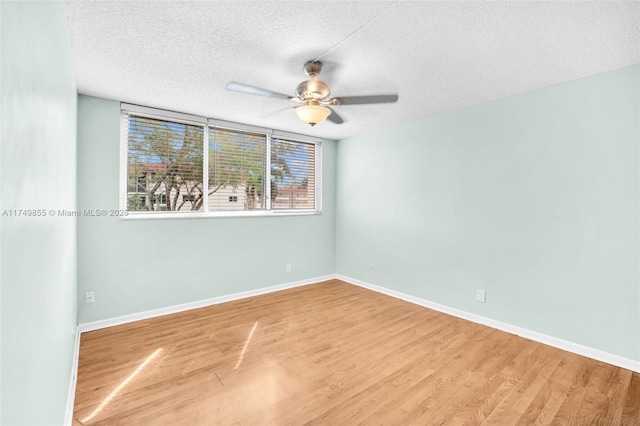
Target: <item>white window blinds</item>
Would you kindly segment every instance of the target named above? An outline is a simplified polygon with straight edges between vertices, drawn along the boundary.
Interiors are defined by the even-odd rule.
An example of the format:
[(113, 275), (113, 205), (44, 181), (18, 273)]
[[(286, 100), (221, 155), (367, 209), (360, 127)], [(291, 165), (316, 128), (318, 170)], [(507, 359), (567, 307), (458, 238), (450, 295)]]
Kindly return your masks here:
[(204, 127), (194, 125), (151, 118), (129, 115), (127, 137), (127, 187), (126, 202), (128, 211), (135, 212), (203, 211), (203, 151)]
[(316, 209), (316, 144), (273, 138), (271, 145), (271, 207), (275, 210), (300, 210)]
[(321, 209), (320, 194), (320, 142), (316, 140), (305, 141), (302, 136), (182, 114), (159, 111), (145, 107), (129, 106), (126, 110), (123, 103), (121, 190), (122, 208), (133, 214), (128, 217), (146, 217), (150, 215), (158, 217), (261, 215), (280, 213), (319, 213)]
[(215, 128), (209, 127), (208, 201), (209, 211), (248, 210), (258, 210), (266, 208), (265, 200), (266, 196), (264, 186), (265, 179), (266, 151), (267, 137), (263, 135)]

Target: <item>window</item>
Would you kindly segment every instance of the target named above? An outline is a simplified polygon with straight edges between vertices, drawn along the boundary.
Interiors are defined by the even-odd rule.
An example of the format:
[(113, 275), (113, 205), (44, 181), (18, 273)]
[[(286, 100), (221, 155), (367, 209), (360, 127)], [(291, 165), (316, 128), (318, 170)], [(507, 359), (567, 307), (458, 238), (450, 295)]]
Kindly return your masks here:
[(273, 138), (271, 146), (271, 192), (272, 208), (280, 210), (313, 209), (315, 204), (314, 193), (310, 188), (315, 188), (315, 145), (306, 143)]
[[(182, 211), (202, 211), (202, 171), (203, 155), (202, 142), (204, 135), (204, 127), (139, 116), (130, 115), (128, 119), (127, 154), (127, 175), (128, 187), (126, 209), (131, 212)], [(180, 194), (195, 195), (194, 201), (180, 200)]]
[[(263, 210), (267, 209), (266, 192), (264, 188), (266, 159), (267, 135), (217, 128), (209, 126), (209, 171), (208, 175), (209, 207), (210, 211), (239, 210)], [(228, 203), (239, 203), (230, 207)]]
[(231, 123), (123, 104), (121, 187), (122, 208), (131, 213), (128, 217), (162, 217), (256, 215), (268, 215), (286, 213), (304, 214), (321, 212), (320, 193), (320, 141), (313, 138)]

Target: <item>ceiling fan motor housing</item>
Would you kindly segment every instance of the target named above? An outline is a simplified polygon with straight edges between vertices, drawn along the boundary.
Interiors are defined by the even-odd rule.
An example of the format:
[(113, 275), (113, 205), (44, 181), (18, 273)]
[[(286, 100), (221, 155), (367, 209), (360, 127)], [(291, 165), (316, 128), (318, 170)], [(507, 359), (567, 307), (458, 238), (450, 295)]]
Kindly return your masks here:
[(319, 101), (328, 98), (330, 94), (330, 90), (327, 84), (317, 78), (322, 69), (322, 63), (319, 61), (307, 61), (304, 65), (304, 72), (312, 78), (299, 84), (296, 89), (296, 93), (299, 98), (304, 101)]
[(327, 98), (330, 94), (330, 90), (327, 84), (320, 80), (314, 78), (309, 80), (301, 82), (296, 89), (296, 94), (302, 99), (306, 101), (309, 100), (321, 100)]

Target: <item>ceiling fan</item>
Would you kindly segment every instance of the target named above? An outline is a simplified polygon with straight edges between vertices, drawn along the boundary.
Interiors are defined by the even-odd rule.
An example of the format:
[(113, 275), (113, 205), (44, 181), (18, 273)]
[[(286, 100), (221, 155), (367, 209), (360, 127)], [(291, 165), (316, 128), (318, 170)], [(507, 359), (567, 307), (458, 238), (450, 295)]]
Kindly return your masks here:
[(313, 126), (327, 119), (337, 124), (343, 124), (343, 119), (328, 106), (391, 103), (397, 102), (398, 94), (386, 95), (352, 96), (338, 97), (330, 97), (330, 90), (327, 84), (317, 78), (322, 69), (322, 63), (318, 61), (309, 61), (304, 64), (304, 71), (311, 79), (301, 82), (296, 89), (296, 95), (292, 96), (236, 82), (231, 82), (226, 85), (226, 90), (292, 101), (301, 104), (295, 107), (296, 115), (304, 122)]

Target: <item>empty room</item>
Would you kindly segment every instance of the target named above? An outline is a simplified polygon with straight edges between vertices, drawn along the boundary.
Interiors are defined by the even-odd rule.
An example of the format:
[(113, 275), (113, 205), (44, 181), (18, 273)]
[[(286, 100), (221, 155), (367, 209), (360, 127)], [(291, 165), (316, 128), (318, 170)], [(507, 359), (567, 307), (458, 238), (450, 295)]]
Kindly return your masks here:
[(4, 1), (0, 1), (1, 42), (0, 425), (640, 425), (640, 3), (636, 1), (63, 1)]

